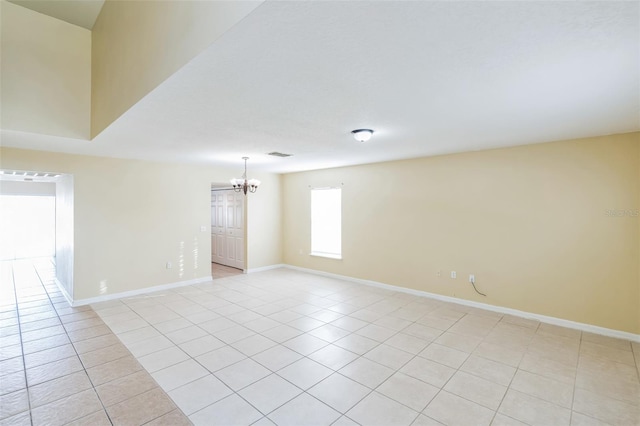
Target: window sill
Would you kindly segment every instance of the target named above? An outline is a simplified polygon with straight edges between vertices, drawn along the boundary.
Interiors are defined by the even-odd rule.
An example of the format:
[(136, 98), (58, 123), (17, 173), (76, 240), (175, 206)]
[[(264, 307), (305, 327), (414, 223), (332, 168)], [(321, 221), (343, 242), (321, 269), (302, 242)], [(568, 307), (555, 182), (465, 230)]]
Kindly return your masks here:
[(326, 253), (313, 252), (309, 254), (311, 255), (309, 256), (322, 257), (331, 259), (342, 260), (342, 257), (343, 256), (334, 254)]

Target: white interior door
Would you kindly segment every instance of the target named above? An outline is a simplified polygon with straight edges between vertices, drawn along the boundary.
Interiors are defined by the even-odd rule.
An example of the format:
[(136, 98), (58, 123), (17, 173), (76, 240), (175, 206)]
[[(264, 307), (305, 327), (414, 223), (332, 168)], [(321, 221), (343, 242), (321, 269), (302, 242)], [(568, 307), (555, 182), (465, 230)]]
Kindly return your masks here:
[(226, 264), (225, 262), (226, 256), (224, 247), (225, 243), (225, 236), (226, 232), (225, 225), (225, 217), (224, 194), (220, 191), (212, 192), (211, 203), (211, 244), (212, 262)]
[(244, 268), (244, 208), (245, 194), (233, 191), (212, 191), (212, 261), (218, 263), (229, 266), (242, 269)]

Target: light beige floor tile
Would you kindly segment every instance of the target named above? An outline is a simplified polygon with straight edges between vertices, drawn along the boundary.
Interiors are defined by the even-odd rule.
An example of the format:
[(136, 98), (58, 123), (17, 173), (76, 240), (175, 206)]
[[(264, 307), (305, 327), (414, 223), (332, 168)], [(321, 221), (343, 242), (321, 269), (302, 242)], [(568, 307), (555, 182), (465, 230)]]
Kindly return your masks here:
[(393, 369), (384, 366), (368, 359), (361, 357), (339, 370), (340, 374), (350, 378), (355, 381), (372, 389), (377, 387), (394, 373)]
[(147, 326), (127, 332), (118, 334), (118, 338), (122, 341), (122, 343), (128, 346), (133, 343), (139, 342), (156, 337), (163, 335), (152, 326)]
[(406, 334), (431, 342), (438, 338), (444, 331), (438, 329), (426, 326), (419, 324), (415, 323), (402, 330), (402, 334)]
[(33, 409), (32, 414), (33, 426), (42, 425), (62, 425), (81, 418), (98, 411), (102, 409), (102, 407), (94, 389), (89, 389)]
[(160, 389), (156, 388), (136, 396), (120, 403), (108, 407), (107, 411), (114, 425), (122, 425), (143, 424), (174, 410), (176, 407), (169, 397)]
[(276, 342), (281, 343), (286, 341), (303, 333), (302, 331), (284, 324), (279, 326), (274, 327), (262, 332), (262, 335)]
[(576, 375), (576, 367), (569, 365), (560, 363), (549, 359), (543, 358), (526, 353), (523, 358), (519, 366), (519, 369), (561, 381), (564, 383), (572, 385), (575, 381)]
[(208, 335), (182, 344), (179, 347), (188, 354), (192, 357), (197, 357), (206, 353), (225, 346), (225, 343), (216, 338), (212, 336)]
[(580, 339), (581, 331), (577, 330), (545, 323), (540, 323), (538, 329), (538, 333), (555, 335), (564, 337), (568, 337), (574, 339)]
[[(52, 336), (28, 342), (24, 342), (22, 346), (22, 350), (25, 355), (44, 350), (64, 345), (71, 343), (67, 335), (65, 334), (61, 334)], [(10, 349), (8, 348), (0, 348), (0, 356), (4, 349)], [(12, 355), (17, 357), (19, 355)]]
[(249, 358), (215, 372), (215, 375), (234, 391), (237, 391), (269, 375), (272, 372), (255, 361)]
[(339, 412), (344, 413), (351, 408), (372, 391), (370, 389), (338, 373), (334, 373), (307, 391), (312, 395)]
[(89, 352), (120, 343), (117, 336), (110, 334), (105, 335), (96, 337), (72, 343), (78, 354)]
[(514, 367), (518, 367), (524, 354), (524, 350), (517, 350), (487, 342), (481, 342), (472, 354), (488, 359), (502, 363)]
[(78, 342), (89, 339), (101, 336), (108, 335), (112, 333), (111, 329), (107, 326), (103, 324), (104, 325), (100, 325), (88, 328), (71, 331), (66, 332), (73, 343)]
[(227, 344), (231, 344), (233, 343), (251, 336), (255, 334), (255, 332), (245, 327), (238, 325), (236, 326), (212, 333), (211, 334), (215, 337)]
[(362, 328), (368, 324), (368, 322), (355, 318), (348, 316), (346, 316), (331, 322), (331, 324), (345, 330), (350, 332), (354, 332)]
[(313, 336), (314, 336), (330, 343), (340, 339), (350, 334), (350, 332), (338, 327), (331, 324), (325, 324), (313, 330), (308, 333)]
[(419, 356), (448, 366), (452, 368), (459, 368), (464, 362), (468, 358), (469, 354), (465, 352), (442, 345), (436, 343), (432, 343), (426, 348), (418, 354)]
[(570, 421), (570, 410), (512, 389), (509, 389), (498, 411), (503, 414), (516, 419), (533, 426), (540, 425), (568, 425)]
[(138, 361), (132, 356), (125, 356), (125, 357), (87, 369), (87, 373), (94, 386), (98, 386), (107, 382), (127, 376), (142, 369), (142, 367)]
[(454, 375), (443, 388), (449, 392), (479, 404), (493, 410), (497, 410), (507, 390), (507, 387), (461, 371), (457, 371)]
[(225, 346), (197, 357), (196, 360), (197, 361), (211, 372), (215, 372), (246, 358), (245, 355), (229, 346)]
[(111, 422), (108, 417), (105, 411), (102, 408), (101, 410), (78, 419), (72, 422), (67, 424), (66, 426), (110, 426)]
[(406, 375), (402, 373), (397, 372), (377, 388), (376, 392), (380, 393), (417, 411), (422, 411), (435, 396), (438, 393), (439, 389), (422, 381)]
[(325, 366), (334, 370), (338, 370), (356, 359), (358, 355), (334, 345), (329, 345), (307, 356), (311, 359)]
[(105, 407), (122, 402), (130, 398), (158, 387), (157, 383), (153, 379), (146, 371), (142, 370), (96, 387), (97, 393)]
[(18, 371), (16, 372), (0, 376), (0, 395), (2, 395), (15, 392), (26, 388), (26, 382), (25, 375), (24, 371)]
[(444, 424), (455, 425), (489, 425), (494, 415), (494, 411), (445, 391), (441, 391), (431, 402), (424, 411), (424, 414)]
[(491, 424), (493, 426), (527, 426), (527, 424), (513, 418), (512, 418), (500, 413), (496, 413), (496, 414)]
[(27, 392), (26, 388), (22, 390), (0, 396), (0, 420), (8, 418), (20, 413), (29, 409), (29, 401)]
[(583, 342), (589, 342), (621, 350), (630, 351), (632, 350), (630, 341), (597, 334), (586, 332), (582, 332), (582, 338)]
[[(640, 405), (640, 383), (634, 373), (627, 376), (616, 376), (612, 374), (600, 374), (578, 370), (575, 386), (600, 395), (635, 405)], [(634, 368), (628, 367), (632, 370)]]
[(178, 347), (173, 346), (144, 356), (139, 358), (139, 361), (146, 370), (151, 373), (187, 360), (190, 357)]
[[(397, 331), (392, 329), (373, 324), (370, 324), (354, 332), (358, 335), (363, 336), (376, 341), (381, 342), (385, 341), (397, 333)], [(411, 326), (405, 327), (405, 331), (411, 330)]]
[(88, 318), (76, 321), (64, 323), (64, 328), (67, 332), (71, 332), (79, 330), (84, 329), (100, 326), (105, 324), (101, 318), (93, 317), (95, 318)]
[(573, 386), (567, 384), (562, 382), (522, 370), (518, 370), (515, 375), (510, 386), (513, 389), (566, 408), (571, 408), (573, 399)]
[(385, 344), (399, 349), (412, 354), (417, 354), (426, 348), (430, 343), (429, 341), (421, 339), (416, 337), (401, 333), (398, 333), (386, 341), (385, 340)]
[(190, 415), (234, 393), (228, 387), (212, 374), (208, 375), (177, 388), (169, 392), (169, 395), (178, 406), (186, 415)]
[(330, 344), (324, 340), (306, 333), (305, 334), (298, 336), (287, 341), (283, 343), (283, 345), (305, 356), (310, 354)]
[(47, 404), (56, 400), (67, 397), (79, 392), (92, 388), (92, 385), (85, 371), (80, 371), (30, 387), (29, 388), (30, 403), (32, 408)]
[(110, 346), (93, 351), (80, 354), (80, 358), (85, 368), (89, 368), (119, 359), (130, 355), (129, 351), (122, 343)]
[(516, 369), (510, 366), (480, 357), (471, 355), (460, 368), (461, 370), (493, 382), (506, 386), (510, 383), (515, 373)]
[(446, 366), (417, 356), (398, 371), (440, 388), (449, 380), (456, 370)]
[(476, 337), (465, 336), (457, 334), (447, 331), (438, 337), (434, 342), (435, 343), (442, 345), (468, 353), (472, 353), (482, 340)]
[[(140, 341), (128, 344), (127, 347), (132, 354), (138, 358), (140, 358), (146, 355), (176, 346), (173, 342), (166, 337), (161, 335)], [(218, 340), (210, 336), (208, 336), (212, 339)]]
[(304, 316), (295, 319), (291, 321), (287, 322), (287, 325), (295, 328), (299, 330), (304, 332), (308, 332), (321, 327), (326, 324), (325, 322), (312, 318)]
[(28, 342), (41, 339), (47, 337), (55, 336), (56, 335), (65, 334), (65, 328), (61, 325), (55, 325), (57, 326), (49, 327), (45, 328), (21, 333), (21, 337), (23, 342)]
[(274, 411), (268, 416), (271, 421), (280, 426), (297, 426), (303, 424), (310, 424), (310, 420), (315, 425), (329, 425), (339, 418), (340, 414), (325, 404), (305, 393), (303, 393)]
[(352, 352), (361, 355), (369, 351), (380, 344), (380, 343), (374, 340), (356, 334), (352, 334), (345, 337), (334, 342), (335, 345)]
[(429, 417), (422, 414), (421, 413), (411, 425), (412, 426), (440, 426), (443, 424)]
[(415, 356), (414, 355), (384, 344), (383, 344), (376, 347), (364, 355), (364, 357), (395, 370), (399, 369)]
[(348, 417), (363, 425), (396, 425), (400, 426), (405, 425), (409, 425), (417, 418), (419, 413), (389, 398), (374, 391), (365, 398), (347, 413)]
[(27, 382), (30, 387), (46, 381), (52, 380), (84, 369), (77, 355), (71, 357), (56, 361), (26, 370)]
[[(275, 372), (285, 367), (302, 358), (302, 355), (295, 352), (290, 349), (280, 345), (278, 345), (253, 356), (252, 359), (253, 359), (262, 365)], [(313, 357), (313, 353), (312, 355), (309, 357)]]
[(189, 418), (195, 426), (221, 426), (238, 425), (242, 424), (249, 425), (261, 418), (262, 414), (241, 398), (235, 394), (233, 394), (189, 416)]
[(640, 424), (640, 406), (628, 404), (600, 395), (576, 387), (574, 397), (573, 410), (613, 425), (635, 425)]
[(277, 374), (303, 390), (307, 389), (319, 382), (333, 373), (334, 372), (318, 363), (307, 358), (303, 358), (278, 371)]
[(623, 350), (608, 346), (605, 346), (595, 343), (583, 341), (580, 347), (580, 353), (583, 354), (595, 357), (602, 358), (625, 364), (632, 366), (635, 366), (635, 362), (632, 351)]
[(25, 411), (23, 412), (4, 419), (0, 419), (0, 425), (5, 426), (32, 426), (30, 411)]
[(155, 419), (150, 422), (145, 424), (145, 426), (191, 426), (192, 424), (190, 420), (178, 409), (176, 409)]
[(573, 411), (571, 418), (571, 426), (610, 426), (609, 424), (593, 418), (577, 412)]
[(208, 370), (192, 359), (187, 360), (158, 371), (152, 373), (152, 376), (159, 385), (167, 392), (195, 380), (205, 376), (209, 374)]
[(233, 343), (231, 346), (247, 356), (252, 356), (276, 345), (276, 343), (269, 339), (261, 335), (257, 334)]
[(71, 357), (77, 355), (71, 343), (65, 345), (59, 346), (41, 351), (25, 355), (24, 360), (26, 368), (31, 368), (46, 364), (55, 361)]
[(273, 374), (256, 382), (240, 391), (239, 394), (253, 406), (264, 414), (268, 414), (277, 408), (283, 405), (294, 398), (303, 391), (277, 375)]

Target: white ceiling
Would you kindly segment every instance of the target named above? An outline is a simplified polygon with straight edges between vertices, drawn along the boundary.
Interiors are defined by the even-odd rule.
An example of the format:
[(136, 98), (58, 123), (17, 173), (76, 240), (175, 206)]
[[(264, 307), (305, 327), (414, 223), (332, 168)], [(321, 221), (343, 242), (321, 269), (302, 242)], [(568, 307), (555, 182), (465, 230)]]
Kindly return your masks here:
[(91, 30), (103, 6), (105, 0), (7, 0), (11, 2), (38, 12), (85, 28)]
[[(3, 130), (3, 144), (67, 152), (151, 160), (243, 165), (240, 156), (250, 156), (249, 169), (277, 172), (288, 172), (618, 133), (640, 130), (640, 2), (383, 2), (267, 1), (202, 53), (139, 102), (92, 141), (79, 141)], [(361, 145), (352, 138), (350, 130), (365, 127), (377, 131), (369, 142)], [(291, 158), (274, 158), (264, 155), (271, 150), (294, 154)]]

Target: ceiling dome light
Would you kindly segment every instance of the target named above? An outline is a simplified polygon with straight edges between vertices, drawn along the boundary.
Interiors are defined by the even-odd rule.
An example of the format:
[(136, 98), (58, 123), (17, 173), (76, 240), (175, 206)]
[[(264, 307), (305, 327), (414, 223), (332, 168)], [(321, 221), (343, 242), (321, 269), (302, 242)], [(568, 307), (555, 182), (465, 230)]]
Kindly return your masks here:
[(369, 129), (356, 129), (351, 132), (356, 140), (360, 142), (365, 142), (369, 140), (374, 132), (373, 130)]

